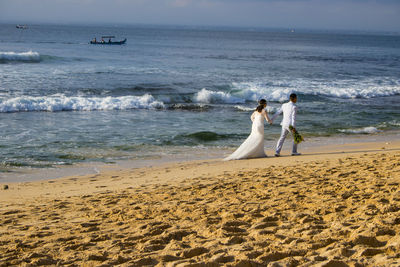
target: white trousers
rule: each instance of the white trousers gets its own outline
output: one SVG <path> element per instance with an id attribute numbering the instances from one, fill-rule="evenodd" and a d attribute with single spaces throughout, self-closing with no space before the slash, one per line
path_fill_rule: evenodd
<path id="1" fill-rule="evenodd" d="M 282 127 L 282 130 L 280 138 L 278 141 L 276 148 L 276 154 L 280 154 L 283 144 L 286 138 L 288 133 L 290 132 L 292 135 L 293 136 L 292 132 L 287 128 L 286 127 Z M 293 141 L 292 153 L 297 153 L 297 144 L 293 143 L 295 142 Z"/>

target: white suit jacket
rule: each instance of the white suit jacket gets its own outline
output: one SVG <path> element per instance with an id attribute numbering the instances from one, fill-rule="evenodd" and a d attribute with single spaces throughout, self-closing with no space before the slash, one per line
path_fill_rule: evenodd
<path id="1" fill-rule="evenodd" d="M 297 107 L 294 103 L 290 101 L 290 102 L 283 104 L 279 110 L 273 115 L 272 120 L 273 120 L 283 112 L 283 118 L 281 124 L 282 127 L 285 128 L 289 128 L 290 125 L 294 127 L 296 127 L 296 123 Z"/>

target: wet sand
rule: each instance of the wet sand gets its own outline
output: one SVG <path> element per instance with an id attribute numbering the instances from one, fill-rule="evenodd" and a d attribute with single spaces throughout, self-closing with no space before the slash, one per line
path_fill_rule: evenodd
<path id="1" fill-rule="evenodd" d="M 400 141 L 393 140 L 389 142 L 361 143 L 318 148 L 298 157 L 270 158 L 224 162 L 217 160 L 177 163 L 154 167 L 117 171 L 106 171 L 100 174 L 25 183 L 8 183 L 9 189 L 0 188 L 0 266 L 16 265 L 105 266 L 123 265 L 128 266 L 332 266 L 400 266 Z"/>

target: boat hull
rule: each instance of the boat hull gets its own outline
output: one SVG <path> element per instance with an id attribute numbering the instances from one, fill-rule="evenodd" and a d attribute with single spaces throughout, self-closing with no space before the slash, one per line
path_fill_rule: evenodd
<path id="1" fill-rule="evenodd" d="M 90 41 L 90 44 L 101 45 L 122 45 L 126 43 L 127 39 L 125 39 L 121 41 L 111 42 L 98 42 Z"/>

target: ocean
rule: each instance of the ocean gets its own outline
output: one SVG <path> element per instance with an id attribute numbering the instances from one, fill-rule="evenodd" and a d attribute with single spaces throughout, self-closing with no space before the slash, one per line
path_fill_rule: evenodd
<path id="1" fill-rule="evenodd" d="M 0 174 L 2 178 L 24 169 L 50 168 L 96 162 L 112 164 L 120 160 L 152 160 L 166 157 L 231 150 L 242 142 L 251 130 L 250 116 L 260 98 L 268 99 L 268 111 L 273 114 L 292 92 L 298 93 L 298 129 L 310 143 L 314 138 L 362 135 L 376 135 L 400 131 L 400 36 L 395 34 L 351 32 L 245 28 L 159 26 L 144 25 L 128 26 L 28 25 L 28 29 L 18 29 L 12 24 L 0 24 Z M 99 40 L 102 35 L 114 35 L 118 41 L 127 38 L 126 45 L 92 45 L 88 42 L 95 37 Z M 265 128 L 265 139 L 274 143 L 280 132 L 279 122 Z"/>

